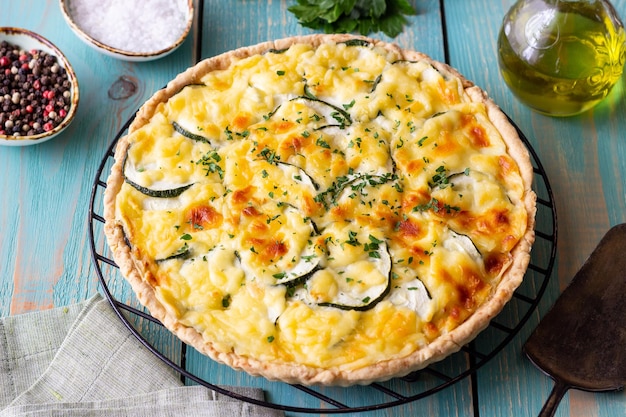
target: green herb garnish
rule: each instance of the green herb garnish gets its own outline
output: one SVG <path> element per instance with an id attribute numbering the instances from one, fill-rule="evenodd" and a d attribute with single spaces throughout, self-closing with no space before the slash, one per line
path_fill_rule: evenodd
<path id="1" fill-rule="evenodd" d="M 203 155 L 197 162 L 196 160 L 196 165 L 201 165 L 204 167 L 207 177 L 211 173 L 218 173 L 220 179 L 223 179 L 224 171 L 218 163 L 221 162 L 221 158 L 217 151 L 213 150 Z"/>
<path id="2" fill-rule="evenodd" d="M 230 306 L 231 302 L 231 296 L 230 294 L 226 294 L 222 299 L 222 304 L 223 308 L 227 308 Z"/>
<path id="3" fill-rule="evenodd" d="M 408 0 L 297 0 L 297 4 L 291 6 L 287 9 L 295 15 L 302 26 L 314 29 L 321 29 L 328 33 L 347 33 L 358 32 L 363 35 L 367 35 L 371 33 L 382 32 L 390 37 L 395 37 L 401 33 L 407 21 L 406 15 L 415 15 L 415 10 Z"/>

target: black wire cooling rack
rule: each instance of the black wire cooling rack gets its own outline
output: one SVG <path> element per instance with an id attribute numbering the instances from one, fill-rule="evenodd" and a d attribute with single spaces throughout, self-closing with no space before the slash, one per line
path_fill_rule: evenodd
<path id="1" fill-rule="evenodd" d="M 386 382 L 348 388 L 330 387 L 312 387 L 269 381 L 259 377 L 252 377 L 219 364 L 201 355 L 172 335 L 140 305 L 119 270 L 106 243 L 103 230 L 104 220 L 102 213 L 104 191 L 109 171 L 114 161 L 114 150 L 118 140 L 127 130 L 133 118 L 126 122 L 114 139 L 103 158 L 97 172 L 91 195 L 89 217 L 89 235 L 93 262 L 104 294 L 124 324 L 147 349 L 180 374 L 182 381 L 189 385 L 200 385 L 227 396 L 253 404 L 295 413 L 322 413 L 326 414 L 371 411 L 398 406 L 422 399 L 449 387 L 470 376 L 494 357 L 509 343 L 531 316 L 544 293 L 551 275 L 556 257 L 557 219 L 552 191 L 546 173 L 529 141 L 518 128 L 518 133 L 530 152 L 534 170 L 534 190 L 537 194 L 536 238 L 529 267 L 523 282 L 504 309 L 475 340 L 444 360 L 407 376 Z M 266 395 L 264 400 L 249 397 L 238 392 L 236 386 L 253 386 L 263 389 Z M 473 395 L 477 395 L 475 385 L 472 384 Z"/>

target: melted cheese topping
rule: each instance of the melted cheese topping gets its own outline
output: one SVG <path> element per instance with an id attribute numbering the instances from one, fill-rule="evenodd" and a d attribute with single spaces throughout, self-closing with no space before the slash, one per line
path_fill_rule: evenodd
<path id="1" fill-rule="evenodd" d="M 196 329 L 219 350 L 268 361 L 304 364 L 324 368 L 356 369 L 383 360 L 406 356 L 462 323 L 490 294 L 510 262 L 510 252 L 526 230 L 527 215 L 522 203 L 524 188 L 519 171 L 497 129 L 489 122 L 484 105 L 470 102 L 459 79 L 443 75 L 427 62 L 398 61 L 388 50 L 343 44 L 325 44 L 315 48 L 299 43 L 285 51 L 266 53 L 239 60 L 226 69 L 209 73 L 196 85 L 189 85 L 160 106 L 150 122 L 130 135 L 124 173 L 127 180 L 117 197 L 116 211 L 135 256 L 147 264 L 149 281 L 155 286 L 158 299 L 178 321 Z"/>

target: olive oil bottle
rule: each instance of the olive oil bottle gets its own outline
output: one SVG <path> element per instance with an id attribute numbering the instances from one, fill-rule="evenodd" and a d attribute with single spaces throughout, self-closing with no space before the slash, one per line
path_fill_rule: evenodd
<path id="1" fill-rule="evenodd" d="M 605 98 L 621 76 L 626 58 L 626 36 L 623 25 L 612 5 L 605 0 L 521 0 L 512 6 L 503 21 L 498 40 L 498 54 L 501 73 L 507 85 L 520 101 L 541 113 L 556 116 L 566 116 L 578 114 L 591 108 Z"/>

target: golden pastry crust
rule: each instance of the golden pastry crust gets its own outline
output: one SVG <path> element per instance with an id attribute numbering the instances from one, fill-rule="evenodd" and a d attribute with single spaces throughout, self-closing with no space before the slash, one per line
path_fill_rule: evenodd
<path id="1" fill-rule="evenodd" d="M 421 53 L 403 50 L 395 45 L 352 35 L 314 35 L 284 39 L 235 50 L 201 62 L 177 76 L 163 89 L 155 93 L 140 109 L 126 136 L 120 139 L 115 152 L 115 162 L 108 180 L 104 200 L 105 232 L 115 260 L 142 304 L 171 331 L 183 341 L 215 360 L 237 369 L 272 380 L 278 380 L 290 383 L 337 385 L 367 384 L 405 375 L 451 354 L 473 339 L 505 305 L 522 281 L 530 259 L 530 250 L 534 240 L 535 195 L 531 188 L 533 170 L 527 149 L 519 138 L 516 130 L 487 94 L 448 65 L 435 61 Z M 523 231 L 510 251 L 510 264 L 506 260 L 504 268 L 498 275 L 499 280 L 480 305 L 467 317 L 448 331 L 442 331 L 426 344 L 408 353 L 397 353 L 390 358 L 359 366 L 318 366 L 294 361 L 258 358 L 251 355 L 235 353 L 237 349 L 225 349 L 216 341 L 208 339 L 202 331 L 186 323 L 156 294 L 160 278 L 154 274 L 152 264 L 154 260 L 144 254 L 140 255 L 129 247 L 125 224 L 118 214 L 118 199 L 125 181 L 124 166 L 131 144 L 129 137 L 147 125 L 160 110 L 161 106 L 187 86 L 199 83 L 208 73 L 229 68 L 234 62 L 272 50 L 282 50 L 298 44 L 310 45 L 314 48 L 324 44 L 359 39 L 390 52 L 402 60 L 427 62 L 446 77 L 459 79 L 464 102 L 484 105 L 489 122 L 494 126 L 506 146 L 506 154 L 517 167 L 523 190 L 518 193 L 519 200 L 512 203 L 524 210 Z"/>

